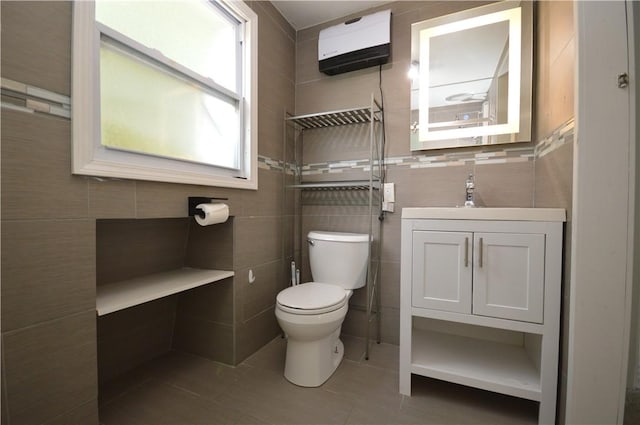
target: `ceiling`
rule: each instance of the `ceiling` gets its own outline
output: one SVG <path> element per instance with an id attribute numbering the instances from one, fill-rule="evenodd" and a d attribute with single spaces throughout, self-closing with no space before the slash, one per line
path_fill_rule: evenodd
<path id="1" fill-rule="evenodd" d="M 301 1 L 272 1 L 272 3 L 292 26 L 296 30 L 301 30 L 307 28 L 371 8 L 382 4 L 389 3 L 389 1 L 369 1 L 365 0 L 359 1 L 308 0 Z"/>

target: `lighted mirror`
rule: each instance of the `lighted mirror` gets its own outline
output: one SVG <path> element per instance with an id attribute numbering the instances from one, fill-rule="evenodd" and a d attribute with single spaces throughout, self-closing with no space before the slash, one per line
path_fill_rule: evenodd
<path id="1" fill-rule="evenodd" d="M 506 1 L 412 24 L 411 99 L 411 118 L 410 129 L 412 150 L 420 150 L 531 141 L 532 23 L 532 6 L 530 2 Z"/>

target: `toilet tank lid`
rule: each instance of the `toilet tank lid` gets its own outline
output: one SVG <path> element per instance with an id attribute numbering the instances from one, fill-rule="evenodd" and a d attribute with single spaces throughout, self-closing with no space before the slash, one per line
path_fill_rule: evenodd
<path id="1" fill-rule="evenodd" d="M 308 239 L 317 240 L 327 241 L 342 242 L 368 242 L 368 234 L 354 233 L 337 232 L 319 231 L 310 231 L 308 234 Z"/>

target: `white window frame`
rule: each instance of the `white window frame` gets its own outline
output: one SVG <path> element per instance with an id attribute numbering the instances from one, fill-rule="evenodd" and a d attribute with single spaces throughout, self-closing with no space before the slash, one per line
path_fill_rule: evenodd
<path id="1" fill-rule="evenodd" d="M 101 25 L 95 21 L 95 5 L 93 1 L 75 0 L 73 13 L 72 64 L 72 174 L 202 185 L 256 190 L 258 186 L 257 145 L 258 124 L 257 103 L 257 74 L 258 60 L 257 51 L 258 21 L 257 16 L 243 1 L 219 1 L 244 21 L 240 28 L 243 45 L 242 90 L 242 96 L 240 100 L 244 150 L 239 171 L 215 166 L 105 148 L 100 142 L 100 92 L 99 69 Z"/>

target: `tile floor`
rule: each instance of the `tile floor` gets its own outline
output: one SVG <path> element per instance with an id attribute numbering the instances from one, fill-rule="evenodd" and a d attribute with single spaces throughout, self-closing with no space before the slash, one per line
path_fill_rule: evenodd
<path id="1" fill-rule="evenodd" d="M 398 394 L 398 346 L 385 344 L 373 344 L 369 360 L 364 360 L 364 340 L 345 336 L 345 358 L 333 376 L 319 388 L 302 388 L 289 383 L 283 376 L 286 342 L 281 338 L 276 338 L 239 366 L 234 368 L 191 355 L 178 352 L 171 352 L 135 370 L 100 389 L 100 421 L 101 425 L 225 424 L 537 424 L 537 403 L 420 377 L 413 377 L 412 398 Z"/>
<path id="2" fill-rule="evenodd" d="M 624 415 L 624 425 L 635 425 L 640 424 L 640 389 L 628 390 L 626 397 L 626 401 Z"/>

